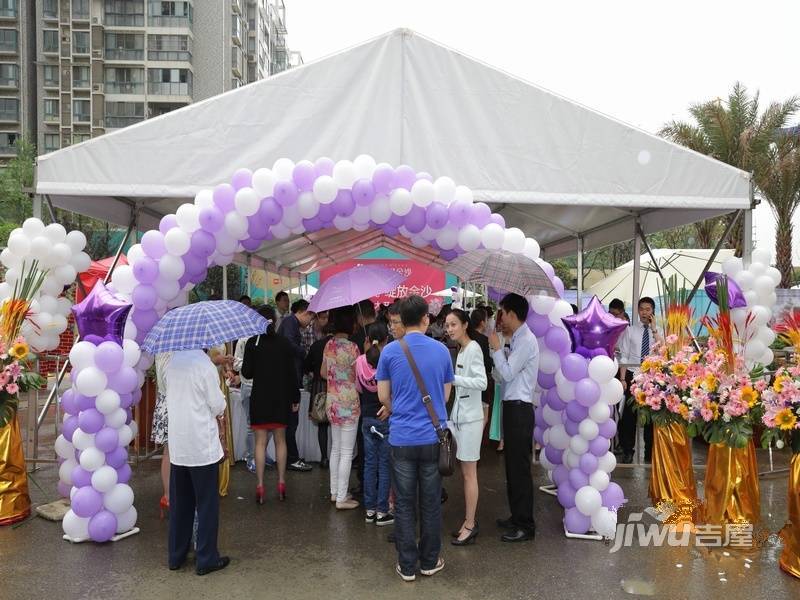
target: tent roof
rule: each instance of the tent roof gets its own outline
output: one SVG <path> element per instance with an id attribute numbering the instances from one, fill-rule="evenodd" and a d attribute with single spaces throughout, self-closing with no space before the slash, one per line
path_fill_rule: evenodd
<path id="1" fill-rule="evenodd" d="M 508 222 L 538 240 L 547 258 L 575 253 L 577 235 L 583 237 L 586 250 L 633 237 L 635 218 L 647 233 L 751 206 L 748 174 L 610 118 L 403 28 L 349 49 L 175 111 L 38 158 L 36 193 L 48 195 L 55 205 L 112 222 L 128 224 L 133 207 L 139 207 L 139 228 L 150 228 L 201 189 L 228 180 L 237 168 L 271 166 L 278 157 L 313 160 L 324 155 L 337 160 L 365 153 L 392 165 L 406 164 L 435 176 L 446 175 L 474 190 L 476 199 L 490 203 Z"/>

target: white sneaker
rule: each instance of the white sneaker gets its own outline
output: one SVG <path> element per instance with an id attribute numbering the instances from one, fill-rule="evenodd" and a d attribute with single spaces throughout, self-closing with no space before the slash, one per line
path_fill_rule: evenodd
<path id="1" fill-rule="evenodd" d="M 415 574 L 409 575 L 407 575 L 403 573 L 399 564 L 396 564 L 396 573 L 406 582 L 411 582 L 415 581 Z"/>
<path id="2" fill-rule="evenodd" d="M 437 573 L 443 569 L 445 565 L 444 559 L 440 557 L 437 562 L 436 566 L 431 569 L 420 569 L 421 574 L 427 576 L 431 576 Z"/>

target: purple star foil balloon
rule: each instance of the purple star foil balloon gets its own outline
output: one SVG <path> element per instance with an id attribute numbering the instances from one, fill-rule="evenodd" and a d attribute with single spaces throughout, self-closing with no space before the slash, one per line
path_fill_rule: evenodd
<path id="1" fill-rule="evenodd" d="M 97 281 L 91 291 L 84 300 L 72 308 L 78 330 L 81 338 L 98 343 L 104 341 L 113 341 L 122 345 L 124 328 L 128 314 L 134 305 L 121 297 L 111 293 L 101 281 Z"/>
<path id="2" fill-rule="evenodd" d="M 705 290 L 708 296 L 714 303 L 718 305 L 717 290 L 717 286 L 720 281 L 727 279 L 728 303 L 730 309 L 737 308 L 743 308 L 747 306 L 747 302 L 741 289 L 734 280 L 719 273 L 709 271 L 704 274 L 705 282 Z"/>
<path id="3" fill-rule="evenodd" d="M 573 352 L 590 359 L 595 356 L 604 355 L 614 359 L 616 342 L 628 326 L 628 322 L 622 319 L 618 319 L 607 312 L 598 298 L 594 296 L 585 309 L 577 314 L 568 316 L 562 318 L 572 340 L 573 346 Z"/>

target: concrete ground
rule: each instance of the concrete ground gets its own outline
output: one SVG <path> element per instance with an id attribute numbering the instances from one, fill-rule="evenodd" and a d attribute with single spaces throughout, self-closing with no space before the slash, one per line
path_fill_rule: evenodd
<path id="1" fill-rule="evenodd" d="M 673 599 L 762 598 L 800 598 L 800 583 L 777 568 L 780 544 L 772 540 L 759 550 L 743 551 L 689 547 L 629 547 L 614 553 L 603 542 L 565 539 L 561 523 L 562 512 L 555 499 L 536 490 L 535 516 L 538 527 L 536 541 L 519 544 L 502 544 L 493 520 L 507 515 L 502 460 L 491 450 L 485 452 L 479 471 L 481 491 L 479 510 L 480 534 L 475 545 L 463 548 L 451 547 L 448 536 L 464 514 L 458 473 L 445 483 L 451 497 L 444 506 L 443 547 L 446 569 L 429 579 L 418 575 L 416 583 L 404 583 L 394 572 L 396 553 L 385 537 L 392 528 L 364 524 L 361 511 L 337 512 L 328 501 L 327 472 L 316 468 L 311 473 L 289 473 L 287 502 L 278 503 L 275 490 L 276 471 L 267 471 L 268 502 L 262 507 L 254 503 L 254 478 L 241 463 L 234 468 L 230 493 L 221 503 L 220 550 L 233 558 L 227 570 L 204 577 L 196 576 L 191 565 L 172 573 L 166 566 L 167 522 L 158 520 L 158 500 L 161 494 L 157 460 L 146 461 L 135 470 L 133 480 L 141 533 L 116 543 L 72 545 L 61 539 L 61 525 L 35 517 L 15 527 L 0 529 L 0 599 L 9 600 L 96 598 L 101 599 L 223 598 L 230 599 L 446 598 L 527 599 L 629 598 L 639 595 Z M 776 533 L 786 518 L 786 475 L 780 474 L 761 479 L 763 528 Z M 648 506 L 646 469 L 641 467 L 618 468 L 614 475 L 631 501 L 620 513 L 620 521 Z M 56 469 L 50 465 L 35 473 L 30 487 L 34 505 L 55 500 Z M 533 468 L 537 486 L 546 483 L 540 466 Z M 776 466 L 786 465 L 786 454 L 776 456 Z M 695 460 L 703 464 L 702 449 L 695 450 Z M 760 465 L 765 468 L 766 455 L 759 450 Z M 702 481 L 702 469 L 695 474 Z"/>

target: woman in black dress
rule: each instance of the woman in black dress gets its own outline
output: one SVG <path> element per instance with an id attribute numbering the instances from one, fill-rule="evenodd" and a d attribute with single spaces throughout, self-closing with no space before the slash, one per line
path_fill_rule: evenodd
<path id="1" fill-rule="evenodd" d="M 253 380 L 250 404 L 250 421 L 255 437 L 255 455 L 257 480 L 256 501 L 262 505 L 264 501 L 263 477 L 268 434 L 273 434 L 278 470 L 278 494 L 281 501 L 286 497 L 285 477 L 287 458 L 286 433 L 290 413 L 299 411 L 300 397 L 299 384 L 291 346 L 286 338 L 276 334 L 274 324 L 276 316 L 273 307 L 263 306 L 257 311 L 271 322 L 266 333 L 247 340 L 241 372 L 242 376 Z"/>

